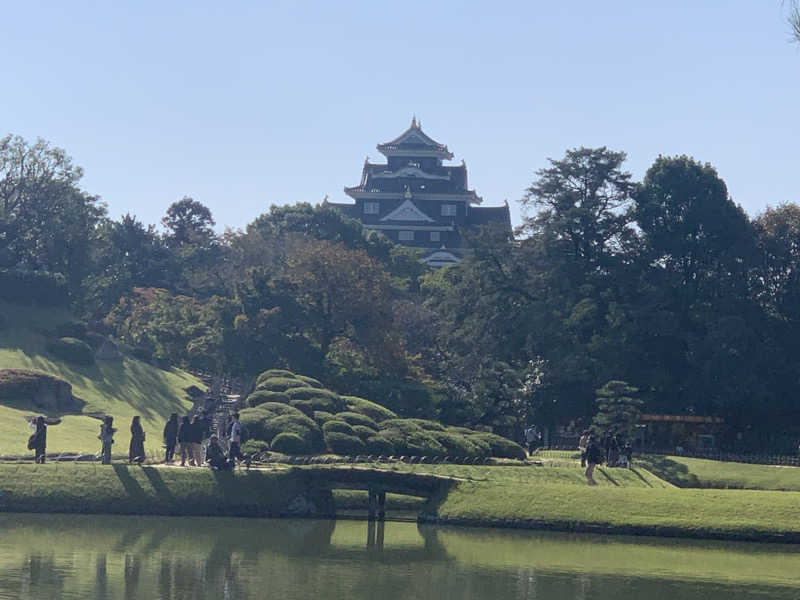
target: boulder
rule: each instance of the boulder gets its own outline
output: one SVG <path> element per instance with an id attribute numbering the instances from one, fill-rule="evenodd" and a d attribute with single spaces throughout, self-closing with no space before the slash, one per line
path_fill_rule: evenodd
<path id="1" fill-rule="evenodd" d="M 0 401 L 12 404 L 20 403 L 31 404 L 40 411 L 62 413 L 79 411 L 82 406 L 83 402 L 72 395 L 72 386 L 66 381 L 58 377 L 39 371 L 19 369 L 0 369 Z"/>

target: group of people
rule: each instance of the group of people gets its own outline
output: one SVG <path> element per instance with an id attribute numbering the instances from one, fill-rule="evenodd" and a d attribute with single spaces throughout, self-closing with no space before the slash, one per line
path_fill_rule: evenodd
<path id="1" fill-rule="evenodd" d="M 593 472 L 597 465 L 605 463 L 611 467 L 621 467 L 630 468 L 632 459 L 632 447 L 629 441 L 622 443 L 616 435 L 607 435 L 602 439 L 585 429 L 579 439 L 578 448 L 580 452 L 581 467 L 585 467 L 585 477 L 590 485 L 596 484 L 593 478 Z"/>
<path id="2" fill-rule="evenodd" d="M 172 413 L 163 430 L 163 438 L 165 450 L 165 463 L 173 463 L 176 448 L 180 451 L 181 466 L 201 466 L 206 462 L 213 468 L 224 470 L 231 470 L 238 460 L 246 459 L 241 451 L 242 427 L 238 413 L 234 413 L 233 420 L 228 429 L 229 449 L 227 454 L 216 433 L 210 433 L 211 423 L 204 412 L 189 417 L 184 415 L 179 424 L 177 413 Z M 37 464 L 44 464 L 46 455 L 47 426 L 44 416 L 38 416 L 29 423 L 33 431 L 28 440 L 28 450 L 34 450 L 34 459 Z M 141 422 L 140 416 L 133 416 L 130 426 L 129 464 L 142 464 L 145 459 L 144 443 L 146 438 Z M 100 458 L 102 464 L 110 464 L 112 447 L 116 431 L 113 416 L 105 415 L 102 420 L 98 437 L 101 443 Z M 208 440 L 203 457 L 203 441 Z"/>
<path id="3" fill-rule="evenodd" d="M 177 413 L 172 413 L 163 430 L 166 463 L 173 462 L 176 449 L 180 452 L 180 466 L 201 466 L 206 462 L 214 468 L 226 470 L 232 469 L 236 461 L 245 459 L 241 451 L 242 426 L 237 412 L 233 414 L 233 421 L 228 429 L 229 449 L 227 455 L 216 432 L 210 434 L 211 424 L 203 412 L 192 416 L 183 416 L 179 423 Z M 203 441 L 208 439 L 205 451 L 205 460 L 203 456 Z"/>

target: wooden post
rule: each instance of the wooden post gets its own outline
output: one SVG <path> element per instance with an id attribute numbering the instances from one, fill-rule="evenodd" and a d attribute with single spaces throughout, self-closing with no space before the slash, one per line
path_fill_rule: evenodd
<path id="1" fill-rule="evenodd" d="M 382 491 L 377 494 L 377 500 L 378 508 L 377 517 L 379 521 L 384 521 L 385 517 L 385 508 L 386 492 Z"/>
<path id="2" fill-rule="evenodd" d="M 377 494 L 371 487 L 368 492 L 368 521 L 374 521 L 376 517 L 377 499 Z"/>

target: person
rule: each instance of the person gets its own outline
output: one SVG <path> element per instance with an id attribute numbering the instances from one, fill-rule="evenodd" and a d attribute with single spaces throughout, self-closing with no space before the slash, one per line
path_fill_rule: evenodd
<path id="1" fill-rule="evenodd" d="M 177 434 L 177 440 L 180 445 L 181 466 L 186 466 L 186 462 L 188 458 L 189 466 L 194 466 L 194 457 L 191 446 L 191 424 L 188 416 L 183 416 Z"/>
<path id="2" fill-rule="evenodd" d="M 106 414 L 103 418 L 98 437 L 101 442 L 101 460 L 102 464 L 111 464 L 111 447 L 113 443 L 113 434 L 117 431 L 113 426 L 113 417 Z"/>
<path id="3" fill-rule="evenodd" d="M 193 415 L 190 421 L 190 447 L 193 464 L 196 466 L 202 466 L 203 462 L 202 445 L 204 437 L 204 424 L 201 418 L 196 415 Z"/>
<path id="4" fill-rule="evenodd" d="M 537 439 L 537 431 L 535 426 L 529 426 L 524 431 L 526 443 L 529 455 L 532 454 L 535 443 Z"/>
<path id="5" fill-rule="evenodd" d="M 133 416 L 130 427 L 131 437 L 129 448 L 129 465 L 136 461 L 139 465 L 144 461 L 145 456 L 144 447 L 145 434 L 140 421 L 140 416 Z"/>
<path id="6" fill-rule="evenodd" d="M 596 482 L 593 478 L 593 472 L 596 466 L 602 464 L 604 456 L 603 448 L 595 441 L 592 435 L 589 435 L 587 444 L 586 457 L 587 466 L 585 471 L 585 475 L 588 485 L 596 485 Z"/>
<path id="7" fill-rule="evenodd" d="M 618 466 L 620 445 L 619 443 L 618 436 L 615 434 L 610 437 L 609 444 L 606 448 L 607 450 L 607 465 L 610 467 L 614 467 Z"/>
<path id="8" fill-rule="evenodd" d="M 229 461 L 225 454 L 224 450 L 221 446 L 217 435 L 212 433 L 206 451 L 206 460 L 209 464 L 210 467 L 220 470 L 231 470 L 234 464 L 233 459 Z"/>
<path id="9" fill-rule="evenodd" d="M 586 465 L 586 453 L 588 444 L 589 434 L 589 430 L 584 430 L 579 438 L 578 447 L 580 454 L 581 466 L 583 469 Z"/>
<path id="10" fill-rule="evenodd" d="M 231 464 L 235 466 L 237 459 L 244 460 L 245 458 L 241 451 L 241 447 L 242 425 L 239 419 L 239 412 L 233 414 L 233 422 L 230 429 L 230 451 L 229 453 Z"/>
<path id="11" fill-rule="evenodd" d="M 622 449 L 622 453 L 621 454 L 625 463 L 624 466 L 632 469 L 632 446 L 630 441 L 626 441 Z"/>
<path id="12" fill-rule="evenodd" d="M 45 464 L 46 448 L 46 430 L 47 428 L 44 416 L 39 415 L 33 422 L 34 428 L 34 432 L 30 437 L 28 443 L 28 448 L 35 451 L 34 460 L 37 464 Z"/>
<path id="13" fill-rule="evenodd" d="M 178 417 L 177 413 L 172 413 L 163 430 L 163 440 L 165 448 L 165 462 L 170 464 L 173 460 L 178 434 Z"/>

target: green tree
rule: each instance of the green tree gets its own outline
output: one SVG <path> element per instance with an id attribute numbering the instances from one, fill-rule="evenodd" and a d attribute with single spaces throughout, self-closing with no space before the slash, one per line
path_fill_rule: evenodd
<path id="1" fill-rule="evenodd" d="M 610 380 L 596 391 L 596 401 L 597 411 L 592 422 L 592 430 L 601 435 L 620 435 L 626 438 L 632 437 L 634 428 L 639 419 L 643 403 L 641 399 L 637 397 L 639 390 L 624 381 L 616 380 Z"/>

